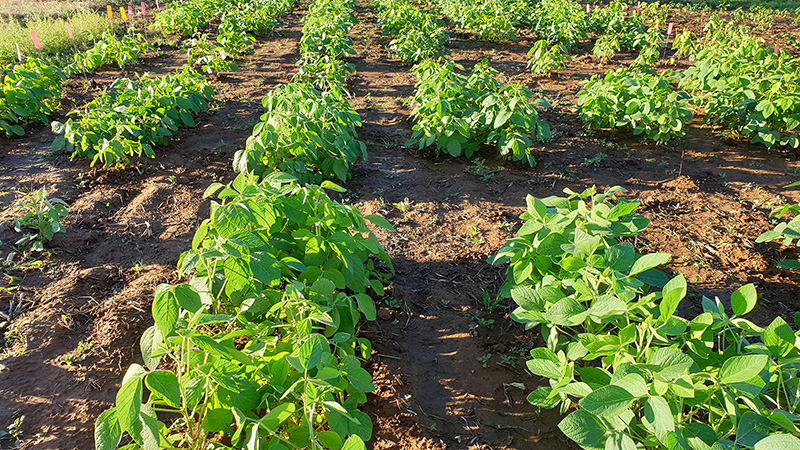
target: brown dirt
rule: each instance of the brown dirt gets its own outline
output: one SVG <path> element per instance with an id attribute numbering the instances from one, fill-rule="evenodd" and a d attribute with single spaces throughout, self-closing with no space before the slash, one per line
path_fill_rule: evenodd
<path id="1" fill-rule="evenodd" d="M 573 108 L 581 79 L 628 63 L 636 56 L 622 54 L 601 68 L 591 56 L 578 56 L 554 78 L 536 78 L 526 72 L 527 51 L 536 39 L 524 30 L 516 44 L 489 44 L 450 28 L 452 59 L 468 67 L 486 57 L 507 81 L 523 83 L 547 97 L 555 107 L 541 114 L 555 129 L 556 139 L 536 147 L 537 168 L 501 161 L 486 151 L 486 165 L 499 169 L 487 180 L 464 172 L 470 161 L 438 157 L 403 146 L 410 135 L 409 106 L 402 103 L 414 90 L 408 67 L 388 54 L 369 1 L 356 2 L 361 23 L 351 31 L 358 54 L 350 59 L 359 71 L 348 87 L 365 126 L 358 133 L 368 144 L 369 160 L 360 163 L 340 200 L 356 204 L 363 213 L 382 213 L 397 226 L 397 233 L 375 230 L 398 269 L 385 298 L 380 301 L 379 321 L 364 324 L 361 332 L 373 342 L 375 353 L 368 364 L 378 388 L 365 407 L 375 423 L 372 449 L 520 449 L 575 448 L 557 431 L 558 414 L 534 409 L 524 397 L 542 381 L 524 371 L 525 354 L 540 337 L 509 321 L 506 301 L 491 312 L 483 306 L 483 290 L 493 299 L 504 277 L 504 268 L 485 263 L 518 228 L 527 193 L 541 197 L 560 194 L 564 188 L 623 186 L 643 203 L 640 210 L 653 224 L 636 242 L 641 251 L 662 251 L 674 254 L 668 270 L 683 273 L 692 284 L 692 295 L 683 306 L 685 315 L 697 312 L 700 295 L 725 297 L 743 283 L 757 283 L 761 300 L 753 318 L 762 323 L 779 314 L 791 319 L 800 291 L 798 275 L 775 268 L 778 261 L 797 254 L 776 244 L 754 244 L 756 236 L 771 228 L 769 212 L 784 201 L 800 202 L 797 191 L 781 189 L 797 178 L 797 154 L 767 150 L 745 143 L 719 139 L 697 119 L 684 139 L 662 147 L 637 141 L 624 130 L 587 132 Z M 12 256 L 4 271 L 21 279 L 15 292 L 0 295 L 0 312 L 13 315 L 25 340 L 13 340 L 0 356 L 0 429 L 25 414 L 23 448 L 91 449 L 94 418 L 113 403 L 124 368 L 139 357 L 137 337 L 152 321 L 149 312 L 152 293 L 157 283 L 176 282 L 175 263 L 208 210 L 201 193 L 210 182 L 231 180 L 230 162 L 261 113 L 260 100 L 278 83 L 288 81 L 294 72 L 303 11 L 299 6 L 272 36 L 261 39 L 239 73 L 213 79 L 220 102 L 197 120 L 198 128 L 183 131 L 152 160 L 140 159 L 129 169 L 90 169 L 88 162 L 48 152 L 53 135 L 43 126 L 21 139 L 0 141 L 0 214 L 8 219 L 13 213 L 14 190 L 43 187 L 72 206 L 66 230 L 50 243 L 38 269 L 21 255 Z M 91 98 L 121 73 L 109 70 L 72 80 L 61 114 Z M 185 54 L 179 47 L 165 47 L 163 56 L 150 58 L 125 73 L 152 71 L 160 75 L 183 65 Z M 0 227 L 0 259 L 7 259 L 18 236 L 8 224 Z M 60 360 L 87 339 L 96 342 L 82 363 L 69 365 Z M 407 198 L 411 205 L 405 213 L 394 205 Z"/>

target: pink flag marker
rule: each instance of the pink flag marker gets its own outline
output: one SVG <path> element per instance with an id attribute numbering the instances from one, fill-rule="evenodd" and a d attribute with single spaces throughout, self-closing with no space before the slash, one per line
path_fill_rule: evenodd
<path id="1" fill-rule="evenodd" d="M 673 30 L 673 24 L 671 21 L 668 25 L 667 36 L 671 35 Z"/>
<path id="2" fill-rule="evenodd" d="M 131 5 L 128 5 L 128 15 L 131 19 L 132 21 L 133 15 L 133 9 Z"/>
<path id="3" fill-rule="evenodd" d="M 141 13 L 144 17 L 146 14 L 145 3 L 143 0 L 141 3 Z"/>
<path id="4" fill-rule="evenodd" d="M 17 55 L 19 63 L 20 62 L 22 62 L 22 56 L 19 45 L 18 43 L 15 43 L 16 47 Z"/>
<path id="5" fill-rule="evenodd" d="M 705 12 L 703 12 L 705 11 L 701 12 L 701 21 L 704 21 L 705 19 Z"/>
<path id="6" fill-rule="evenodd" d="M 34 30 L 31 30 L 30 32 L 35 48 L 40 50 L 43 48 L 39 40 L 38 36 Z"/>
<path id="7" fill-rule="evenodd" d="M 65 25 L 68 35 L 70 39 L 74 40 L 74 37 L 71 29 L 68 22 L 65 21 Z"/>
<path id="8" fill-rule="evenodd" d="M 775 46 L 774 49 L 776 55 L 780 55 L 780 48 L 777 46 Z"/>

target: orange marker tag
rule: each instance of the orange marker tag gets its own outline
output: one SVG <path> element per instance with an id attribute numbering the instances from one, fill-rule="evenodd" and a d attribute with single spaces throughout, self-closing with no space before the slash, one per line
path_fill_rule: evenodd
<path id="1" fill-rule="evenodd" d="M 41 49 L 43 48 L 40 42 L 37 33 L 31 29 L 30 33 L 34 46 L 37 49 Z"/>

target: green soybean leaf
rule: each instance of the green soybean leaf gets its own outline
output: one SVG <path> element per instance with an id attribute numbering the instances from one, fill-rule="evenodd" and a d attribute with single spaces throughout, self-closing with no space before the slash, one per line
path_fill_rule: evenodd
<path id="1" fill-rule="evenodd" d="M 719 377 L 719 381 L 724 384 L 740 383 L 749 381 L 755 377 L 767 366 L 769 359 L 767 355 L 760 354 L 752 355 L 735 356 L 726 360 L 720 370 Z"/>
<path id="2" fill-rule="evenodd" d="M 651 254 L 643 255 L 634 262 L 630 271 L 630 275 L 634 275 L 659 266 L 666 263 L 671 259 L 671 255 L 666 253 L 653 253 Z"/>
<path id="3" fill-rule="evenodd" d="M 775 424 L 792 433 L 797 433 L 798 429 L 790 417 L 793 416 L 792 415 L 782 410 L 774 410 L 769 416 L 770 421 Z"/>
<path id="4" fill-rule="evenodd" d="M 161 360 L 161 356 L 155 356 L 160 350 L 160 344 L 164 342 L 160 331 L 157 326 L 152 326 L 145 330 L 140 339 L 140 348 L 144 362 L 148 369 L 152 370 L 156 370 Z"/>
<path id="5" fill-rule="evenodd" d="M 376 309 L 372 298 L 365 294 L 356 294 L 356 298 L 359 310 L 362 312 L 367 320 L 374 321 L 376 318 Z"/>
<path id="6" fill-rule="evenodd" d="M 97 419 L 95 423 L 95 450 L 115 450 L 119 444 L 121 439 L 122 433 L 117 417 L 116 408 L 112 407 L 101 414 Z"/>
<path id="7" fill-rule="evenodd" d="M 147 404 L 143 404 L 141 408 L 140 418 L 141 420 L 141 432 L 139 433 L 142 443 L 142 450 L 160 450 L 160 445 L 159 424 L 156 412 L 153 407 Z"/>
<path id="8" fill-rule="evenodd" d="M 317 334 L 313 335 L 303 343 L 298 352 L 298 356 L 301 364 L 304 369 L 309 369 L 314 367 L 321 362 L 322 357 L 325 353 L 323 347 L 324 345 L 328 345 L 323 337 Z"/>
<path id="9" fill-rule="evenodd" d="M 597 417 L 583 410 L 577 410 L 563 419 L 558 426 L 561 431 L 569 438 L 578 444 L 585 447 L 596 447 L 604 437 L 606 430 L 605 428 Z"/>
<path id="10" fill-rule="evenodd" d="M 355 389 L 365 393 L 373 392 L 375 389 L 371 375 L 364 369 L 360 367 L 350 368 L 345 375 L 348 381 L 352 384 Z"/>
<path id="11" fill-rule="evenodd" d="M 319 440 L 323 447 L 327 450 L 340 450 L 343 444 L 340 436 L 336 433 L 332 431 L 321 431 L 317 436 Z"/>
<path id="12" fill-rule="evenodd" d="M 189 284 L 181 284 L 174 287 L 174 294 L 179 305 L 186 310 L 194 313 L 201 309 L 203 305 L 199 295 Z"/>
<path id="13" fill-rule="evenodd" d="M 590 316 L 600 320 L 615 316 L 623 313 L 627 311 L 627 304 L 623 301 L 616 297 L 611 295 L 602 295 L 595 300 L 591 305 L 588 311 Z"/>
<path id="14" fill-rule="evenodd" d="M 527 211 L 532 217 L 536 219 L 540 222 L 544 222 L 547 217 L 547 206 L 539 199 L 531 195 L 526 196 Z"/>
<path id="15" fill-rule="evenodd" d="M 644 415 L 642 418 L 642 423 L 646 429 L 654 434 L 662 444 L 666 445 L 668 433 L 673 432 L 675 428 L 674 422 L 669 405 L 663 397 L 657 396 L 651 396 L 646 400 L 644 408 Z"/>
<path id="16" fill-rule="evenodd" d="M 687 284 L 683 275 L 678 275 L 667 283 L 662 290 L 663 294 L 663 297 L 659 306 L 661 321 L 667 321 L 675 312 L 680 302 L 684 297 L 687 291 Z"/>
<path id="17" fill-rule="evenodd" d="M 578 301 L 571 297 L 567 297 L 560 300 L 550 307 L 545 316 L 552 322 L 557 325 L 568 326 L 575 326 L 581 324 L 589 313 Z"/>
<path id="18" fill-rule="evenodd" d="M 247 248 L 255 248 L 260 247 L 264 245 L 264 240 L 257 234 L 252 232 L 246 231 L 235 233 L 228 237 L 230 242 L 236 245 Z"/>
<path id="19" fill-rule="evenodd" d="M 647 395 L 647 384 L 642 376 L 637 373 L 630 373 L 614 381 L 614 385 L 622 388 L 632 395 L 633 397 L 638 398 L 643 397 Z"/>
<path id="20" fill-rule="evenodd" d="M 137 376 L 124 383 L 116 395 L 116 408 L 119 425 L 121 430 L 134 434 L 134 426 L 139 424 L 139 419 L 142 402 L 142 378 Z"/>
<path id="21" fill-rule="evenodd" d="M 739 447 L 735 445 L 732 441 L 725 439 L 727 440 L 721 440 L 716 442 L 711 446 L 711 450 L 739 450 Z"/>
<path id="22" fill-rule="evenodd" d="M 637 449 L 636 445 L 632 439 L 628 436 L 622 433 L 614 433 L 608 437 L 605 443 L 605 450 L 635 450 Z"/>
<path id="23" fill-rule="evenodd" d="M 296 410 L 296 407 L 294 403 L 284 403 L 275 407 L 266 415 L 261 420 L 261 424 L 271 430 L 276 430 L 279 426 L 293 415 Z"/>
<path id="24" fill-rule="evenodd" d="M 526 366 L 533 374 L 544 377 L 557 380 L 561 378 L 562 372 L 559 364 L 547 359 L 534 357 L 535 359 L 526 361 Z M 542 349 L 534 349 L 534 353 L 536 351 Z"/>
<path id="25" fill-rule="evenodd" d="M 324 180 L 320 185 L 322 188 L 336 191 L 337 192 L 345 192 L 348 190 L 347 189 L 339 185 L 328 180 Z"/>
<path id="26" fill-rule="evenodd" d="M 594 415 L 602 417 L 613 417 L 618 415 L 629 408 L 634 400 L 634 396 L 622 387 L 614 385 L 608 385 L 593 391 L 580 401 L 579 406 L 584 410 Z"/>
<path id="27" fill-rule="evenodd" d="M 776 317 L 770 325 L 765 328 L 762 337 L 763 342 L 775 357 L 783 357 L 788 355 L 795 346 L 796 337 L 791 327 L 780 317 Z"/>
<path id="28" fill-rule="evenodd" d="M 351 435 L 345 442 L 341 450 L 366 450 L 365 444 L 361 437 L 357 435 Z"/>
<path id="29" fill-rule="evenodd" d="M 658 373 L 668 380 L 673 380 L 683 375 L 688 372 L 694 363 L 694 360 L 688 355 L 676 349 L 664 347 L 655 350 L 649 359 L 648 364 L 658 366 Z"/>
<path id="30" fill-rule="evenodd" d="M 538 292 L 536 289 L 529 287 L 522 287 L 518 288 L 513 288 L 510 292 L 513 300 L 522 308 L 529 311 L 540 311 L 544 308 L 545 300 Z"/>
<path id="31" fill-rule="evenodd" d="M 692 449 L 710 449 L 719 438 L 713 428 L 706 424 L 696 423 L 689 423 L 684 426 L 683 434 Z"/>
<path id="32" fill-rule="evenodd" d="M 181 111 L 180 114 L 181 121 L 187 126 L 189 127 L 193 127 L 195 126 L 195 122 L 193 118 L 189 113 L 185 111 Z"/>
<path id="33" fill-rule="evenodd" d="M 742 416 L 739 422 L 736 432 L 736 443 L 749 448 L 755 447 L 756 443 L 769 435 L 770 421 L 767 417 L 755 413 L 751 411 L 746 411 Z"/>
<path id="34" fill-rule="evenodd" d="M 390 231 L 394 232 L 396 231 L 394 227 L 387 220 L 381 216 L 373 214 L 364 216 L 365 219 L 380 227 Z"/>
<path id="35" fill-rule="evenodd" d="M 561 400 L 560 396 L 557 395 L 550 398 L 552 388 L 543 386 L 528 394 L 527 400 L 533 405 L 540 408 L 549 409 L 555 408 L 559 404 Z"/>
<path id="36" fill-rule="evenodd" d="M 229 430 L 234 419 L 233 412 L 227 408 L 213 408 L 207 410 L 201 426 L 206 431 L 214 433 Z"/>
<path id="37" fill-rule="evenodd" d="M 740 316 L 746 314 L 752 310 L 756 303 L 757 299 L 757 292 L 754 284 L 749 284 L 741 287 L 734 292 L 731 297 L 731 304 L 734 315 Z"/>
<path id="38" fill-rule="evenodd" d="M 168 337 L 173 333 L 178 317 L 178 302 L 170 288 L 162 291 L 155 296 L 152 307 L 152 314 L 155 322 L 163 337 Z"/>
<path id="39" fill-rule="evenodd" d="M 790 434 L 774 434 L 761 440 L 754 445 L 754 450 L 800 450 L 800 439 Z"/>
<path id="40" fill-rule="evenodd" d="M 161 370 L 163 371 L 154 371 L 147 374 L 145 381 L 146 386 L 152 391 L 156 393 L 162 398 L 171 406 L 177 408 L 181 405 L 181 399 L 180 386 L 176 375 L 173 372 Z"/>
<path id="41" fill-rule="evenodd" d="M 633 246 L 629 243 L 622 243 L 609 248 L 605 251 L 604 258 L 606 261 L 607 266 L 619 272 L 626 272 L 630 270 L 635 260 L 635 252 Z"/>

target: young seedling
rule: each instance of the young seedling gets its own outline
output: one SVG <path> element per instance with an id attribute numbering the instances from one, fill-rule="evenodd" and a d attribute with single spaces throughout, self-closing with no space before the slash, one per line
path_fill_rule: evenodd
<path id="1" fill-rule="evenodd" d="M 22 193 L 15 206 L 17 211 L 13 219 L 14 230 L 21 233 L 27 230 L 33 230 L 33 232 L 26 232 L 23 237 L 15 243 L 19 246 L 24 246 L 30 244 L 30 250 L 36 252 L 43 252 L 43 244 L 52 239 L 55 233 L 66 231 L 61 222 L 69 213 L 68 205 L 63 200 L 56 198 L 48 198 L 45 187 L 38 190 Z"/>
<path id="2" fill-rule="evenodd" d="M 393 204 L 400 212 L 404 214 L 410 210 L 413 202 L 406 197 L 405 197 L 402 201 L 397 203 L 393 203 Z"/>

